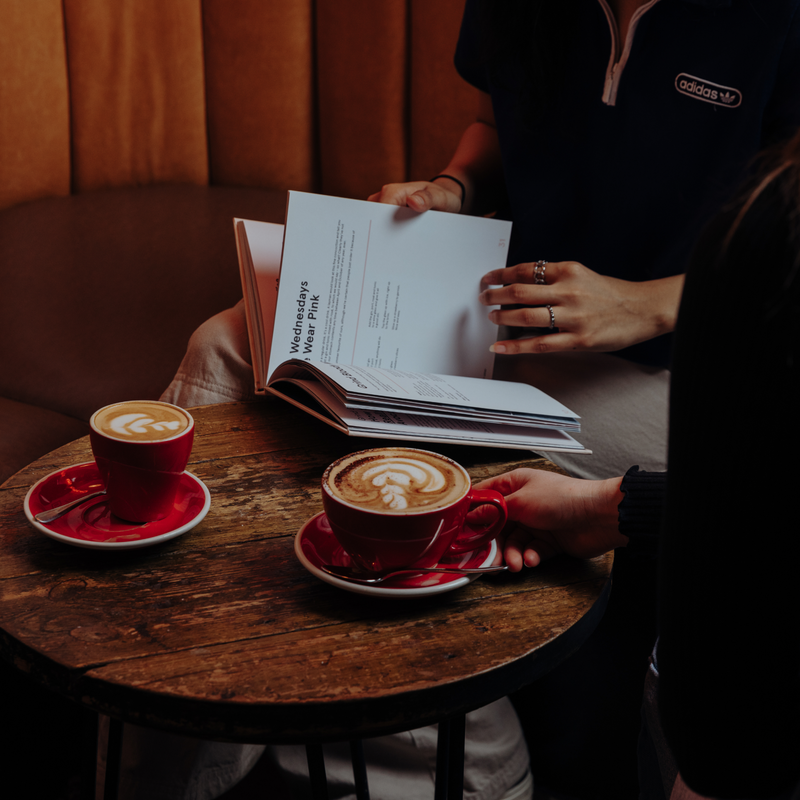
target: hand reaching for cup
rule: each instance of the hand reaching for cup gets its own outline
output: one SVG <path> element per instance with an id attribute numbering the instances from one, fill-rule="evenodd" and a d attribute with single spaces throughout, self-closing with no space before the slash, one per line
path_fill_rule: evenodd
<path id="1" fill-rule="evenodd" d="M 521 468 L 478 483 L 474 488 L 494 490 L 505 496 L 508 518 L 504 533 L 503 555 L 510 571 L 517 572 L 525 566 L 534 567 L 553 555 L 564 554 L 582 558 L 591 558 L 627 544 L 629 540 L 618 531 L 618 506 L 624 497 L 620 490 L 621 477 L 598 481 L 577 479 L 541 470 Z"/>
<path id="2" fill-rule="evenodd" d="M 483 277 L 480 303 L 513 307 L 492 310 L 489 315 L 494 323 L 511 327 L 552 329 L 556 332 L 531 338 L 499 341 L 491 348 L 501 354 L 540 353 L 569 350 L 614 351 L 674 330 L 683 284 L 684 275 L 649 281 L 633 282 L 601 275 L 576 262 L 548 262 L 526 263 L 490 272 Z"/>

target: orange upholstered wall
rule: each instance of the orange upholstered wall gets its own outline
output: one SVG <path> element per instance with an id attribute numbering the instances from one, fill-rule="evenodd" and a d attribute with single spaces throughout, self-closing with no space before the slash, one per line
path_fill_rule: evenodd
<path id="1" fill-rule="evenodd" d="M 464 0 L 134 0 L 5 0 L 0 5 L 0 208 L 38 198 L 106 187 L 175 182 L 309 190 L 362 198 L 389 181 L 430 177 L 443 167 L 473 114 L 473 92 L 457 76 L 451 64 Z"/>

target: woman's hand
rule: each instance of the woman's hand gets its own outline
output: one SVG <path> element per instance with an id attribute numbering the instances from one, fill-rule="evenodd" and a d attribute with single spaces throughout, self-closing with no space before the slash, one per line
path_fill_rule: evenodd
<path id="1" fill-rule="evenodd" d="M 495 324 L 525 328 L 550 328 L 552 308 L 555 333 L 530 338 L 500 341 L 491 347 L 494 352 L 508 354 L 549 352 L 569 350 L 615 351 L 674 330 L 684 279 L 683 275 L 650 281 L 632 282 L 601 275 L 576 262 L 555 262 L 545 264 L 544 284 L 534 283 L 534 262 L 489 272 L 481 281 L 484 286 L 503 284 L 502 288 L 486 288 L 478 298 L 485 305 L 508 305 L 512 308 L 491 310 L 489 317 Z"/>
<path id="2" fill-rule="evenodd" d="M 387 184 L 378 192 L 368 197 L 369 201 L 386 203 L 401 206 L 407 206 L 413 210 L 419 212 L 430 210 L 436 210 L 457 213 L 461 211 L 461 191 L 457 182 L 445 178 L 440 178 L 433 182 L 421 181 Z"/>
<path id="3" fill-rule="evenodd" d="M 432 210 L 481 215 L 495 210 L 504 193 L 502 162 L 491 98 L 487 93 L 477 91 L 476 96 L 476 121 L 469 125 L 464 132 L 453 156 L 434 181 L 417 181 L 387 184 L 380 191 L 369 196 L 368 200 L 401 206 L 406 206 L 418 212 Z M 458 179 L 452 181 L 447 175 Z"/>
<path id="4" fill-rule="evenodd" d="M 475 488 L 496 490 L 505 496 L 508 512 L 503 554 L 510 571 L 517 572 L 524 566 L 534 567 L 544 560 L 558 554 L 565 554 L 582 558 L 595 557 L 615 548 L 627 545 L 628 539 L 618 531 L 618 506 L 624 497 L 620 489 L 622 477 L 599 481 L 576 479 L 545 471 L 523 468 L 478 483 Z"/>

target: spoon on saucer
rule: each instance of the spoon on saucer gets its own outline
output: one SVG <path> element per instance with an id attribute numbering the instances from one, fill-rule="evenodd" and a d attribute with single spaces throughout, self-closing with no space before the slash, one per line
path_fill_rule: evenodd
<path id="1" fill-rule="evenodd" d="M 507 570 L 507 566 L 503 565 L 475 568 L 458 568 L 434 567 L 428 568 L 416 567 L 379 571 L 368 573 L 348 567 L 322 564 L 321 569 L 334 577 L 341 578 L 357 583 L 370 585 L 380 583 L 399 574 L 408 573 L 414 574 L 425 573 L 444 573 L 464 575 L 469 574 L 477 574 L 494 573 Z"/>
<path id="2" fill-rule="evenodd" d="M 60 506 L 46 510 L 34 515 L 34 519 L 41 523 L 49 523 L 54 521 L 76 506 L 81 504 L 93 498 L 106 494 L 105 490 L 100 490 L 80 497 Z"/>

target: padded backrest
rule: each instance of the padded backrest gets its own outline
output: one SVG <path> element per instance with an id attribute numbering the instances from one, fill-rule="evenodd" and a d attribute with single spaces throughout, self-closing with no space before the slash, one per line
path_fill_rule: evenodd
<path id="1" fill-rule="evenodd" d="M 451 62 L 464 0 L 114 0 L 4 0 L 0 5 L 0 209 L 33 199 L 109 187 L 171 182 L 302 189 L 362 198 L 388 181 L 429 177 L 443 168 L 474 111 L 474 93 L 456 74 Z"/>

